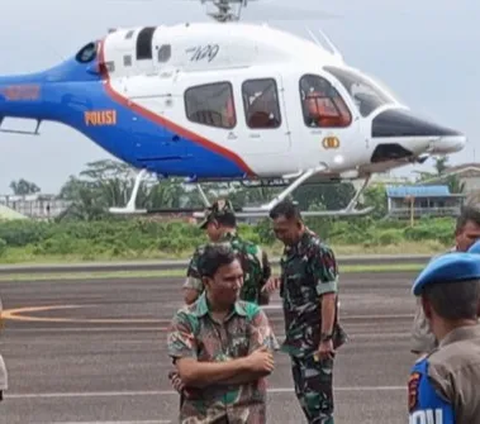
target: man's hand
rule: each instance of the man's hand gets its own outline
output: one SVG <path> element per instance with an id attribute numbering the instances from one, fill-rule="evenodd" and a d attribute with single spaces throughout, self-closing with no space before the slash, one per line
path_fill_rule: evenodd
<path id="1" fill-rule="evenodd" d="M 270 294 L 276 290 L 280 287 L 281 282 L 280 278 L 276 277 L 270 277 L 269 279 L 262 289 L 262 292 L 266 292 Z"/>
<path id="2" fill-rule="evenodd" d="M 330 338 L 330 340 L 321 342 L 317 351 L 315 354 L 315 357 L 317 361 L 322 361 L 328 359 L 333 359 L 335 355 L 335 351 L 333 347 L 333 342 Z"/>
<path id="3" fill-rule="evenodd" d="M 168 377 L 174 389 L 179 393 L 181 393 L 185 388 L 185 386 L 182 381 L 179 374 L 175 371 L 171 371 L 170 373 L 169 371 Z"/>
<path id="4" fill-rule="evenodd" d="M 272 353 L 264 346 L 263 346 L 253 352 L 245 358 L 245 363 L 247 367 L 251 372 L 260 373 L 269 373 L 273 371 L 274 367 L 274 361 Z"/>

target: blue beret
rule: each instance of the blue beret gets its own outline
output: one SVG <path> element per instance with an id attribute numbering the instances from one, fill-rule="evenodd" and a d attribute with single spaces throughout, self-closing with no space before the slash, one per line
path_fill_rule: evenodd
<path id="1" fill-rule="evenodd" d="M 469 253 L 480 254 L 480 240 L 478 240 L 466 251 Z"/>
<path id="2" fill-rule="evenodd" d="M 438 283 L 451 282 L 456 282 L 475 279 L 480 279 L 480 259 L 477 254 L 467 253 L 448 253 L 432 260 L 424 269 L 416 279 L 413 285 L 412 291 L 415 296 L 420 295 L 422 290 L 426 285 Z"/>

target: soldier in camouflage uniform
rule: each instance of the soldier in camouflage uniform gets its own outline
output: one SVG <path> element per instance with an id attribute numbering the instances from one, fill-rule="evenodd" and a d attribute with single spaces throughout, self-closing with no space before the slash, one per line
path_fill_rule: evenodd
<path id="1" fill-rule="evenodd" d="M 337 290 L 338 272 L 336 260 L 333 251 L 305 226 L 295 205 L 289 201 L 283 201 L 270 211 L 276 237 L 284 243 L 285 247 L 281 262 L 281 277 L 268 283 L 265 289 L 271 291 L 279 287 L 283 303 L 286 338 L 281 349 L 290 355 L 296 395 L 307 419 L 310 424 L 333 424 L 334 401 L 333 394 L 333 370 L 335 349 L 346 342 L 347 336 L 337 321 Z"/>
<path id="2" fill-rule="evenodd" d="M 232 205 L 229 201 L 218 200 L 206 211 L 205 218 L 200 224 L 200 228 L 205 229 L 211 242 L 221 244 L 228 244 L 234 249 L 241 263 L 244 275 L 244 282 L 239 296 L 240 300 L 248 301 L 262 305 L 269 303 L 269 293 L 261 290 L 271 276 L 271 266 L 267 254 L 257 245 L 239 237 L 236 230 L 236 219 Z M 194 303 L 204 291 L 204 287 L 199 270 L 199 261 L 202 256 L 206 245 L 200 245 L 195 251 L 192 257 L 187 270 L 187 277 L 183 287 L 185 303 L 188 305 Z M 168 375 L 172 385 L 180 394 L 180 404 L 183 404 L 185 393 L 181 390 L 182 384 L 181 379 L 175 371 L 171 371 Z"/>
<path id="3" fill-rule="evenodd" d="M 173 360 L 187 393 L 180 408 L 180 423 L 199 424 L 215 423 L 220 424 L 262 424 L 266 422 L 266 377 L 273 371 L 274 365 L 272 352 L 275 346 L 275 337 L 265 314 L 256 304 L 237 300 L 243 281 L 243 273 L 240 263 L 230 245 L 211 244 L 205 248 L 202 256 L 198 262 L 198 270 L 205 288 L 196 303 L 182 307 L 175 315 L 167 338 L 169 355 Z"/>
<path id="4" fill-rule="evenodd" d="M 232 205 L 227 201 L 220 200 L 214 203 L 211 208 L 207 211 L 204 221 L 200 224 L 200 228 L 205 229 L 211 242 L 218 243 L 226 243 L 230 244 L 239 256 L 244 274 L 244 284 L 240 293 L 240 299 L 251 302 L 262 304 L 268 303 L 268 293 L 262 292 L 262 288 L 271 276 L 271 266 L 266 252 L 262 250 L 260 246 L 243 239 L 237 234 L 236 227 L 236 220 Z M 202 253 L 205 246 L 199 246 L 195 251 L 191 259 L 187 272 L 187 278 L 183 287 L 185 295 L 184 297 L 187 304 L 193 303 L 203 291 L 203 285 L 198 270 L 198 260 Z"/>

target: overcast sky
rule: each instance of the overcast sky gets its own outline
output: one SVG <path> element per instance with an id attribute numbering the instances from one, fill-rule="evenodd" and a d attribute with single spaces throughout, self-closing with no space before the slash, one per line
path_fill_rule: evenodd
<path id="1" fill-rule="evenodd" d="M 339 19 L 302 22 L 294 21 L 270 22 L 275 26 L 306 36 L 305 26 L 322 28 L 333 40 L 349 63 L 377 77 L 389 86 L 402 100 L 421 113 L 449 126 L 463 131 L 469 136 L 469 145 L 462 153 L 452 156 L 451 163 L 480 160 L 480 148 L 480 26 L 477 21 L 480 14 L 480 0 L 338 0 L 333 1 L 297 0 L 290 3 L 309 9 L 316 9 L 341 15 Z M 104 35 L 109 27 L 171 24 L 184 21 L 208 20 L 199 1 L 178 0 L 4 0 L 0 20 L 0 74 L 21 73 L 44 69 L 74 54 L 83 45 Z M 86 162 L 110 157 L 106 152 L 72 129 L 54 123 L 44 123 L 39 137 L 0 134 L 0 194 L 10 193 L 9 184 L 14 179 L 25 178 L 36 182 L 44 192 L 56 192 L 71 174 L 79 174 Z M 251 2 L 243 17 L 259 16 L 268 19 L 268 6 L 289 5 L 288 0 L 266 0 L 258 3 Z M 414 169 L 429 169 L 431 161 L 425 165 Z M 401 173 L 412 171 L 411 166 Z M 276 17 L 280 10 L 275 6 Z"/>

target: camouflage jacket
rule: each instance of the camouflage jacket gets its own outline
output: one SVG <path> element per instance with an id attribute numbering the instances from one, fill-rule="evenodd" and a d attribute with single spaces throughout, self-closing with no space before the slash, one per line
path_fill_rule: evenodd
<path id="1" fill-rule="evenodd" d="M 263 345 L 274 351 L 278 344 L 264 312 L 255 304 L 237 300 L 232 311 L 222 323 L 214 321 L 209 312 L 205 291 L 195 303 L 181 308 L 174 316 L 167 339 L 169 357 L 176 358 L 193 358 L 201 362 L 209 362 L 226 361 L 246 356 Z M 187 388 L 188 394 L 181 405 L 180 416 L 180 423 L 194 423 L 203 424 L 217 422 L 234 422 L 238 424 L 255 424 L 266 423 L 266 379 L 262 378 L 257 381 L 245 384 L 215 384 L 203 389 Z"/>
<path id="2" fill-rule="evenodd" d="M 234 251 L 239 254 L 244 275 L 244 283 L 240 293 L 240 299 L 246 301 L 257 303 L 263 303 L 260 292 L 263 287 L 271 275 L 271 266 L 267 254 L 257 245 L 251 242 L 244 240 L 234 233 L 226 233 L 218 243 L 230 243 Z M 187 272 L 187 278 L 183 288 L 192 288 L 202 293 L 204 289 L 198 270 L 198 261 L 204 249 L 204 244 L 196 249 L 190 261 Z"/>
<path id="3" fill-rule="evenodd" d="M 298 244 L 294 246 L 286 246 L 281 259 L 281 280 L 280 295 L 282 299 L 285 319 L 285 340 L 281 349 L 293 356 L 302 357 L 313 353 L 319 348 L 321 331 L 321 295 L 330 292 L 337 293 L 338 269 L 333 251 L 318 238 L 314 233 L 307 229 Z M 339 325 L 335 316 L 334 335 L 334 345 L 338 346 L 346 341 L 346 335 Z"/>

